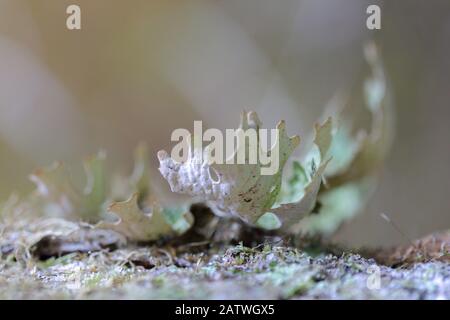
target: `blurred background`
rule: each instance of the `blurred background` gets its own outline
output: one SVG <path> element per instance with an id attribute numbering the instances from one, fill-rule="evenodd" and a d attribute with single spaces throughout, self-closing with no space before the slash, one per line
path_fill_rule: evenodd
<path id="1" fill-rule="evenodd" d="M 80 159 L 102 147 L 107 150 L 111 167 L 129 170 L 132 164 L 132 151 L 140 139 L 148 141 L 153 155 L 152 162 L 158 180 L 156 151 L 171 148 L 170 135 L 174 128 L 192 128 L 194 120 L 204 120 L 206 126 L 223 129 L 237 127 L 240 112 L 243 108 L 256 110 L 267 127 L 273 127 L 279 119 L 286 119 L 289 133 L 305 135 L 311 131 L 313 124 L 336 93 L 352 84 L 363 64 L 362 44 L 373 38 L 380 47 L 393 93 L 396 110 L 395 141 L 377 192 L 366 211 L 343 227 L 336 238 L 351 245 L 382 245 L 406 242 L 399 234 L 378 215 L 386 212 L 411 239 L 438 230 L 450 228 L 450 86 L 450 0 L 363 1 L 359 0 L 215 0 L 208 1 L 122 0 L 0 0 L 0 203 L 14 190 L 24 194 L 34 188 L 27 175 L 36 167 L 49 164 L 57 159 L 67 162 L 77 178 L 82 170 Z M 369 4 L 378 4 L 382 9 L 382 30 L 369 31 L 366 27 L 366 9 Z M 74 3 L 81 7 L 82 30 L 66 29 L 66 7 Z"/>

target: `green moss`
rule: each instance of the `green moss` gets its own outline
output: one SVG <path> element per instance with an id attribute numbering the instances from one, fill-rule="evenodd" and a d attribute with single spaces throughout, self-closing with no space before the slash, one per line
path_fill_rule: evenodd
<path id="1" fill-rule="evenodd" d="M 84 254 L 71 254 L 61 257 L 40 261 L 32 257 L 16 259 L 14 254 L 0 257 L 0 298 L 7 299 L 108 299 L 244 299 L 309 298 L 332 299 L 424 299 L 450 298 L 450 265 L 440 262 L 421 263 L 398 269 L 375 265 L 374 261 L 349 253 L 339 256 L 319 254 L 313 256 L 294 248 L 267 244 L 251 248 L 241 244 L 234 246 L 211 246 L 208 250 L 199 252 L 179 252 L 169 258 L 169 249 L 163 251 L 158 246 L 129 247 L 109 252 L 103 251 Z M 380 290 L 370 290 L 367 286 L 368 268 L 378 267 L 382 281 Z M 176 263 L 179 258 L 189 262 L 182 265 Z"/>

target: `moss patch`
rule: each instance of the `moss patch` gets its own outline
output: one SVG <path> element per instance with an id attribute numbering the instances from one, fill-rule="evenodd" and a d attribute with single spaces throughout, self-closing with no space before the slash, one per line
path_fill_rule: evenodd
<path id="1" fill-rule="evenodd" d="M 252 248 L 241 245 L 218 247 L 213 246 L 194 252 L 174 253 L 172 249 L 153 246 L 127 247 L 113 251 L 104 250 L 90 253 L 75 253 L 58 258 L 51 258 L 43 262 L 33 257 L 26 260 L 16 259 L 13 254 L 3 255 L 0 261 L 0 298 L 7 299 L 174 299 L 314 299 L 450 299 L 450 265 L 442 262 L 418 263 L 401 269 L 378 265 L 374 260 L 363 258 L 355 254 L 344 254 L 340 256 L 324 254 L 313 257 L 302 251 L 291 247 L 267 244 Z M 374 272 L 380 275 L 380 288 L 369 288 Z"/>

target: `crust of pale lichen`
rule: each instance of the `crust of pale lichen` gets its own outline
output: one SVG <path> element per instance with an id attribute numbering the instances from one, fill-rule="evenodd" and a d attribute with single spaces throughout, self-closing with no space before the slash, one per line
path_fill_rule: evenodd
<path id="1" fill-rule="evenodd" d="M 450 299 L 450 265 L 440 262 L 419 263 L 406 268 L 396 269 L 378 265 L 374 260 L 362 258 L 354 254 L 312 256 L 305 252 L 291 247 L 267 244 L 252 248 L 241 246 L 212 247 L 191 252 L 173 252 L 171 248 L 157 247 L 126 248 L 110 252 L 104 251 L 89 254 L 77 253 L 42 261 L 31 259 L 22 263 L 6 256 L 0 260 L 0 298 L 5 299 L 156 299 L 358 299 Z M 367 285 L 374 270 L 378 270 L 381 278 L 380 289 L 372 289 Z"/>
<path id="2" fill-rule="evenodd" d="M 102 242 L 93 229 L 70 230 L 71 226 L 53 223 L 52 230 L 60 231 L 55 243 L 50 239 L 27 245 L 19 240 L 23 237 L 42 230 L 42 226 L 25 225 L 3 229 L 3 235 L 0 241 L 0 299 L 194 299 L 408 299 L 450 299 L 450 264 L 442 261 L 431 260 L 394 267 L 386 266 L 341 249 L 326 253 L 331 246 L 321 247 L 317 240 L 301 241 L 302 249 L 294 247 L 295 242 L 272 233 L 265 233 L 245 244 L 231 244 L 243 239 L 245 234 L 255 234 L 246 225 L 238 222 L 228 221 L 229 225 L 214 236 L 201 233 L 212 222 L 208 218 L 193 227 L 192 234 L 179 243 L 167 241 L 155 244 L 140 245 L 115 241 L 113 235 L 102 234 Z M 368 284 L 374 272 L 378 272 L 381 280 L 379 289 L 372 289 Z M 57 244 L 79 249 L 71 253 L 55 251 Z M 230 234 L 230 229 L 243 229 Z M 83 238 L 91 241 L 83 244 Z M 193 211 L 206 209 L 200 207 Z"/>

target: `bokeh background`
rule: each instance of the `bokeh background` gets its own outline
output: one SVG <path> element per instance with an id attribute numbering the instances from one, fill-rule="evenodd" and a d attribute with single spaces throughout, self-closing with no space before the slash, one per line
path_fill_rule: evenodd
<path id="1" fill-rule="evenodd" d="M 354 81 L 363 64 L 362 46 L 367 40 L 374 39 L 381 49 L 396 107 L 395 141 L 377 192 L 366 211 L 342 228 L 336 238 L 352 245 L 384 245 L 407 241 L 379 216 L 379 212 L 386 212 L 411 239 L 434 231 L 450 228 L 450 60 L 450 0 L 432 0 L 364 1 L 358 0 L 228 0 L 195 1 L 137 0 L 0 0 L 0 203 L 14 190 L 24 194 L 33 188 L 27 177 L 34 167 L 48 164 L 57 159 L 67 161 L 77 178 L 82 170 L 80 160 L 102 147 L 107 150 L 111 167 L 127 170 L 132 166 L 132 150 L 140 140 L 147 140 L 151 148 L 156 177 L 156 152 L 163 148 L 169 149 L 171 130 L 181 127 L 192 129 L 193 121 L 202 119 L 210 127 L 233 128 L 237 125 L 239 113 L 243 108 L 257 110 L 268 128 L 281 119 L 287 119 L 289 133 L 307 134 L 332 97 Z M 369 4 L 379 4 L 382 9 L 382 30 L 372 32 L 365 27 L 366 9 Z M 82 30 L 70 31 L 66 28 L 66 6 L 77 3 L 81 8 Z"/>

